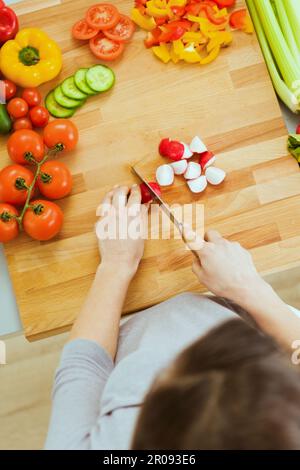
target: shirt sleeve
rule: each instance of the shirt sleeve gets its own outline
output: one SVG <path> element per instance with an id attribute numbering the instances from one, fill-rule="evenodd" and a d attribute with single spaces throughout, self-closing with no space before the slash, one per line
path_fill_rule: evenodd
<path id="1" fill-rule="evenodd" d="M 92 430 L 96 425 L 100 412 L 100 402 L 102 393 L 108 378 L 114 367 L 113 359 L 95 342 L 82 339 L 77 339 L 70 342 L 64 347 L 59 367 L 56 372 L 53 390 L 51 418 L 45 448 L 49 449 L 90 449 L 90 437 Z"/>

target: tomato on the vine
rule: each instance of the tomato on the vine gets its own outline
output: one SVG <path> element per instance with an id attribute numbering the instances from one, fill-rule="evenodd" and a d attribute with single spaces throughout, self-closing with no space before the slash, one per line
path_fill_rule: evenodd
<path id="1" fill-rule="evenodd" d="M 32 124 L 30 119 L 26 117 L 24 117 L 22 118 L 16 119 L 13 123 L 13 127 L 14 131 L 20 130 L 23 129 L 32 129 Z"/>
<path id="2" fill-rule="evenodd" d="M 32 172 L 27 168 L 21 165 L 9 165 L 0 171 L 0 201 L 15 205 L 21 205 L 25 203 L 28 193 L 28 189 L 34 180 L 34 176 Z"/>
<path id="3" fill-rule="evenodd" d="M 0 203 L 0 242 L 5 243 L 17 237 L 19 232 L 19 226 L 16 217 L 18 216 L 18 212 L 16 208 L 8 204 L 4 203 Z"/>
<path id="4" fill-rule="evenodd" d="M 26 233 L 36 240 L 43 241 L 49 240 L 58 234 L 63 224 L 63 213 L 59 206 L 51 201 L 41 200 L 36 200 L 31 202 L 30 207 L 26 210 L 23 221 L 23 226 Z"/>
<path id="5" fill-rule="evenodd" d="M 14 97 L 16 95 L 17 89 L 16 85 L 11 81 L 7 79 L 3 80 L 3 81 L 5 89 L 5 97 L 6 101 L 8 101 Z"/>
<path id="6" fill-rule="evenodd" d="M 26 116 L 28 112 L 28 105 L 27 103 L 24 99 L 16 97 L 16 98 L 11 99 L 7 105 L 7 111 L 11 117 L 12 117 L 16 119 L 21 118 Z"/>
<path id="7" fill-rule="evenodd" d="M 45 127 L 44 132 L 44 141 L 46 145 L 49 149 L 53 149 L 69 151 L 73 150 L 76 146 L 78 142 L 79 136 L 78 129 L 72 121 L 65 119 L 57 119 L 52 121 Z"/>
<path id="8" fill-rule="evenodd" d="M 66 196 L 71 192 L 72 188 L 72 176 L 69 169 L 65 164 L 61 162 L 56 160 L 52 160 L 44 163 L 41 167 L 39 176 L 37 181 L 38 187 L 41 193 L 46 197 L 50 199 L 58 199 L 62 198 Z"/>
<path id="9" fill-rule="evenodd" d="M 30 109 L 29 114 L 30 119 L 34 127 L 36 127 L 40 128 L 44 127 L 48 124 L 49 118 L 50 116 L 48 111 L 45 107 L 41 106 L 35 106 Z"/>
<path id="10" fill-rule="evenodd" d="M 7 147 L 8 153 L 10 157 L 13 161 L 17 163 L 24 164 L 32 162 L 33 160 L 40 161 L 43 159 L 45 153 L 45 149 L 43 140 L 41 136 L 37 133 L 32 130 L 22 129 L 15 132 L 10 136 L 7 142 Z"/>
<path id="11" fill-rule="evenodd" d="M 41 103 L 42 99 L 42 95 L 41 94 L 37 88 L 25 88 L 22 93 L 22 98 L 25 100 L 29 107 L 32 107 L 37 106 Z"/>

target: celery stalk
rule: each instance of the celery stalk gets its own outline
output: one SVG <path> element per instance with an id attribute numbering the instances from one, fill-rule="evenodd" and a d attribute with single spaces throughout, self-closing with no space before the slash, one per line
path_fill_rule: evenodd
<path id="1" fill-rule="evenodd" d="M 282 2 L 286 11 L 291 26 L 294 33 L 294 36 L 300 52 L 300 4 L 299 0 L 282 0 Z"/>
<path id="2" fill-rule="evenodd" d="M 272 81 L 275 89 L 278 95 L 283 102 L 295 113 L 300 111 L 300 104 L 293 93 L 288 87 L 282 79 L 275 64 L 273 56 L 268 43 L 254 3 L 254 0 L 247 0 L 248 7 L 251 15 L 252 19 L 260 44 Z"/>
<path id="3" fill-rule="evenodd" d="M 300 68 L 300 50 L 298 47 L 288 16 L 282 0 L 273 0 L 277 13 L 277 18 L 284 36 L 287 42 L 289 48 L 296 62 L 298 67 Z M 300 30 L 299 32 L 298 34 L 300 34 Z M 299 7 L 300 9 L 300 4 Z"/>
<path id="4" fill-rule="evenodd" d="M 253 0 L 268 42 L 278 68 L 286 84 L 290 90 L 295 90 L 296 95 L 299 91 L 300 87 L 300 70 L 296 63 L 279 26 L 272 7 L 269 0 Z"/>

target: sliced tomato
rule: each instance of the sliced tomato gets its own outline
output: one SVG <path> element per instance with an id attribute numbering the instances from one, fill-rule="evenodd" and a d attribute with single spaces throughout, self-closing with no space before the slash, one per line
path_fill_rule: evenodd
<path id="1" fill-rule="evenodd" d="M 135 27 L 133 22 L 128 16 L 124 15 L 120 15 L 119 21 L 118 22 L 112 29 L 106 30 L 103 31 L 106 37 L 107 37 L 115 41 L 125 41 L 129 40 L 132 36 L 135 30 Z"/>
<path id="2" fill-rule="evenodd" d="M 237 10 L 231 13 L 229 22 L 230 22 L 231 27 L 242 30 L 245 28 L 245 23 L 247 15 L 247 10 L 245 9 L 239 9 L 241 10 Z"/>
<path id="3" fill-rule="evenodd" d="M 107 4 L 103 3 L 104 4 L 97 4 L 90 7 L 87 11 L 86 16 L 86 20 L 89 26 L 96 29 L 101 30 L 108 30 L 114 27 L 118 23 L 120 16 L 119 12 L 115 6 L 111 4 Z"/>
<path id="4" fill-rule="evenodd" d="M 123 42 L 118 42 L 111 39 L 107 37 L 101 32 L 94 38 L 90 39 L 89 44 L 90 48 L 92 52 L 98 59 L 103 60 L 111 61 L 117 59 L 123 52 L 125 47 Z"/>
<path id="5" fill-rule="evenodd" d="M 77 22 L 74 25 L 72 29 L 72 34 L 75 39 L 84 40 L 88 40 L 94 37 L 98 34 L 99 30 L 90 26 L 89 25 L 85 19 L 82 19 Z"/>

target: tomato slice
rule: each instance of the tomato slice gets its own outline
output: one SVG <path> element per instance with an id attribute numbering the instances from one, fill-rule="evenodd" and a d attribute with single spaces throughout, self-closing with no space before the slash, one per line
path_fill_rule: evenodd
<path id="1" fill-rule="evenodd" d="M 117 9 L 114 5 L 108 4 L 97 4 L 90 7 L 87 11 L 86 16 L 86 20 L 89 25 L 93 28 L 103 30 L 107 30 L 112 28 L 119 22 L 120 15 Z"/>
<path id="2" fill-rule="evenodd" d="M 117 59 L 123 52 L 125 47 L 123 42 L 118 42 L 111 39 L 107 37 L 101 32 L 95 37 L 91 39 L 89 43 L 92 52 L 98 59 L 110 61 Z"/>
<path id="3" fill-rule="evenodd" d="M 99 30 L 91 27 L 87 22 L 85 19 L 82 19 L 77 22 L 74 25 L 72 29 L 72 34 L 75 39 L 83 40 L 87 40 L 92 38 L 96 36 L 98 34 Z"/>
<path id="4" fill-rule="evenodd" d="M 118 22 L 112 29 L 106 30 L 103 31 L 106 37 L 107 37 L 115 41 L 125 41 L 129 40 L 132 36 L 134 32 L 135 28 L 134 24 L 130 18 L 125 15 L 120 15 L 119 21 Z"/>

